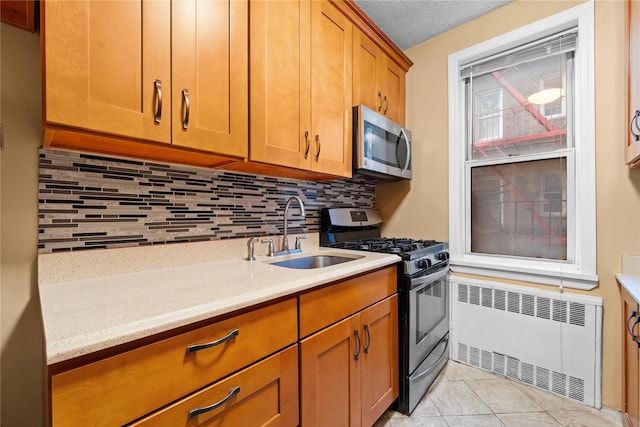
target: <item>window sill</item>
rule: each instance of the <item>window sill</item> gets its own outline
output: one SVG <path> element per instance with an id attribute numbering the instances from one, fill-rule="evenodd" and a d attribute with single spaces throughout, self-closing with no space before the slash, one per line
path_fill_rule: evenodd
<path id="1" fill-rule="evenodd" d="M 578 271 L 572 266 L 564 265 L 561 270 L 559 263 L 553 266 L 556 268 L 548 268 L 548 264 L 544 266 L 532 266 L 521 263 L 517 264 L 501 263 L 497 261 L 488 262 L 482 261 L 463 259 L 457 259 L 452 257 L 450 261 L 450 268 L 453 272 L 479 275 L 505 279 L 529 282 L 575 289 L 586 290 L 592 290 L 598 286 L 598 276 L 594 274 L 590 274 Z"/>

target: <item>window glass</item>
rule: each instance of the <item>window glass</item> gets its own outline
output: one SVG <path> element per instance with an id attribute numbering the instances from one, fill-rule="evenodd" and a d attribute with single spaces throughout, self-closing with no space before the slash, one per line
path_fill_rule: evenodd
<path id="1" fill-rule="evenodd" d="M 535 59 L 476 76 L 472 74 L 466 79 L 467 93 L 471 100 L 468 105 L 471 109 L 471 142 L 470 159 L 475 160 L 545 152 L 566 148 L 572 144 L 568 134 L 571 130 L 567 123 L 571 118 L 566 115 L 566 105 L 573 102 L 573 81 L 571 74 L 573 52 L 565 52 L 560 54 Z"/>
<path id="2" fill-rule="evenodd" d="M 567 177 L 566 157 L 483 166 L 475 166 L 471 168 L 471 251 L 475 253 L 567 260 Z"/>

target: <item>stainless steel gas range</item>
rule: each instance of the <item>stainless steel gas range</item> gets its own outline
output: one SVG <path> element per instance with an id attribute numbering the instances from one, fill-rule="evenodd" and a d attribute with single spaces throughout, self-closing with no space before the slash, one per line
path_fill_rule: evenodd
<path id="1" fill-rule="evenodd" d="M 367 208 L 337 208 L 323 210 L 320 240 L 322 246 L 347 249 L 399 254 L 402 259 L 398 269 L 399 331 L 399 380 L 400 388 L 396 410 L 410 415 L 449 358 L 449 292 L 448 287 L 449 253 L 447 243 L 430 240 L 418 240 L 406 238 L 386 238 L 381 236 L 382 219 L 378 210 Z"/>

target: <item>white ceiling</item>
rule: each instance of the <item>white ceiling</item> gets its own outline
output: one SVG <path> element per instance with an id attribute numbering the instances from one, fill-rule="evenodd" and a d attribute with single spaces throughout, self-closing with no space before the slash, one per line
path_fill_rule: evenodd
<path id="1" fill-rule="evenodd" d="M 512 2 L 514 0 L 354 0 L 358 5 L 402 50 L 407 49 L 493 10 Z"/>

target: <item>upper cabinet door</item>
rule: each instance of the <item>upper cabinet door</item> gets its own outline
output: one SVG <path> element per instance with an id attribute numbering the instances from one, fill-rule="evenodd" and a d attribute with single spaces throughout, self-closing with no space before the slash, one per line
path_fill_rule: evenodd
<path id="1" fill-rule="evenodd" d="M 104 133 L 168 143 L 171 139 L 170 100 L 171 95 L 170 44 L 170 3 L 165 1 L 52 1 L 44 4 L 42 21 L 45 76 L 44 81 L 45 121 L 50 124 L 76 127 Z"/>
<path id="2" fill-rule="evenodd" d="M 360 31 L 356 29 L 353 36 L 354 56 L 353 69 L 353 95 L 355 104 L 362 104 L 375 111 L 380 113 L 384 104 L 381 89 L 378 84 L 382 79 L 381 72 L 383 72 L 383 67 L 381 66 L 383 53 L 374 42 Z"/>
<path id="3" fill-rule="evenodd" d="M 308 170 L 310 143 L 310 104 L 309 100 L 310 58 L 310 4 L 308 0 L 293 1 L 251 1 L 251 27 L 250 31 L 251 57 L 250 83 L 251 89 L 251 141 L 250 160 L 255 161 Z"/>
<path id="4" fill-rule="evenodd" d="M 212 1 L 176 1 L 172 3 L 172 53 L 173 143 L 180 146 L 237 156 L 247 156 L 248 144 L 248 2 L 240 0 Z"/>
<path id="5" fill-rule="evenodd" d="M 626 145 L 626 163 L 632 166 L 640 166 L 640 59 L 640 2 L 627 0 L 627 15 L 628 21 L 627 25 L 628 49 L 628 126 Z"/>
<path id="6" fill-rule="evenodd" d="M 406 124 L 405 123 L 405 72 L 398 65 L 385 55 L 385 59 L 383 65 L 381 89 L 383 96 L 383 102 L 382 113 L 391 120 L 402 125 Z"/>
<path id="7" fill-rule="evenodd" d="M 327 1 L 312 1 L 311 41 L 311 121 L 312 137 L 311 146 L 312 170 L 329 174 L 350 177 L 352 168 L 351 132 L 352 126 L 352 36 L 353 28 L 351 23 L 343 14 Z"/>
<path id="8" fill-rule="evenodd" d="M 405 119 L 405 71 L 369 38 L 360 31 L 354 31 L 354 68 L 353 72 L 354 100 L 355 104 L 363 104 L 368 107 L 395 122 L 404 125 Z"/>

